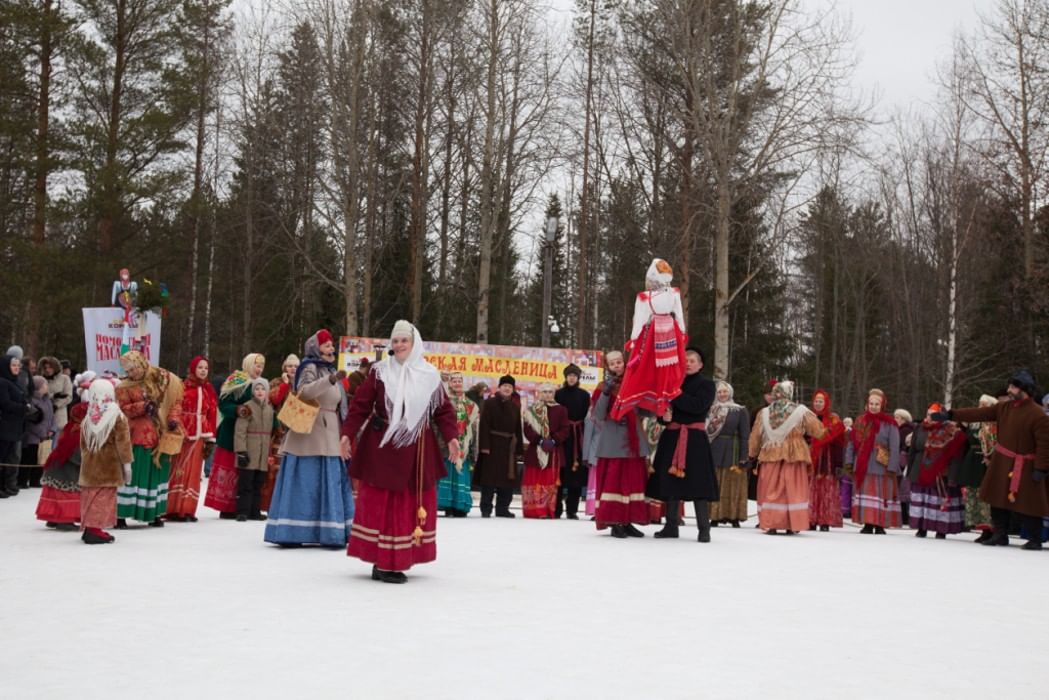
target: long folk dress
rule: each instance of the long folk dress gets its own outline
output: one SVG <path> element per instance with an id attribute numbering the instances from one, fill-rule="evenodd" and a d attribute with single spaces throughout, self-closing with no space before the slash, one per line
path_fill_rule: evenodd
<path id="1" fill-rule="evenodd" d="M 711 452 L 719 489 L 720 498 L 710 506 L 710 518 L 712 522 L 746 521 L 747 517 L 748 485 L 748 470 L 740 465 L 746 463 L 751 429 L 750 415 L 746 408 L 740 407 L 728 411 L 719 430 L 711 441 Z M 708 417 L 708 435 L 712 426 Z"/>
<path id="2" fill-rule="evenodd" d="M 265 512 L 269 511 L 280 465 L 280 449 L 287 431 L 286 427 L 278 421 L 273 431 L 271 445 L 271 457 L 265 480 L 260 493 L 260 509 Z M 279 413 L 290 392 L 291 384 L 282 377 L 271 380 L 269 397 L 270 403 L 273 407 L 275 415 Z"/>
<path id="3" fill-rule="evenodd" d="M 235 428 L 238 409 L 252 399 L 251 385 L 247 373 L 238 371 L 228 377 L 224 384 L 218 402 L 219 423 L 216 432 L 216 445 L 204 505 L 218 511 L 229 518 L 235 515 L 237 506 L 237 479 L 238 475 L 234 450 Z"/>
<path id="4" fill-rule="evenodd" d="M 961 490 L 956 481 L 966 447 L 966 432 L 953 422 L 936 423 L 927 419 L 915 429 L 912 435 L 909 456 L 908 478 L 910 485 L 909 525 L 912 529 L 946 535 L 959 533 L 964 530 L 964 509 Z"/>
<path id="5" fill-rule="evenodd" d="M 63 524 L 72 524 L 79 521 L 80 513 L 80 497 L 79 476 L 81 459 L 80 448 L 80 436 L 81 424 L 87 412 L 88 402 L 81 402 L 71 407 L 68 412 L 68 420 L 59 438 L 57 445 L 48 457 L 43 469 L 43 475 L 41 479 L 41 493 L 36 512 L 37 519 L 50 523 Z"/>
<path id="6" fill-rule="evenodd" d="M 334 365 L 314 359 L 303 359 L 296 380 L 299 398 L 318 403 L 320 409 L 310 433 L 287 432 L 281 451 L 282 459 L 266 522 L 264 541 L 280 545 L 316 544 L 332 547 L 341 547 L 346 545 L 354 515 L 355 505 L 345 463 L 341 457 L 339 411 L 343 396 L 341 384 L 330 382 L 330 376 L 336 372 Z"/>
<path id="7" fill-rule="evenodd" d="M 827 432 L 817 415 L 803 405 L 797 404 L 781 424 L 773 429 L 768 407 L 761 409 L 749 438 L 749 457 L 759 462 L 757 503 L 760 528 L 764 530 L 785 530 L 797 532 L 808 529 L 810 525 L 809 505 L 810 481 L 812 468 L 810 449 L 804 437 L 822 438 Z"/>
<path id="8" fill-rule="evenodd" d="M 900 470 L 899 430 L 893 417 L 884 413 L 874 414 L 867 412 L 856 420 L 846 449 L 845 463 L 854 465 L 854 475 L 852 519 L 856 523 L 885 528 L 896 528 L 901 526 L 902 517 L 898 491 L 897 476 Z"/>
<path id="9" fill-rule="evenodd" d="M 963 492 L 965 515 L 965 526 L 971 529 L 989 529 L 991 525 L 990 506 L 979 498 L 979 488 L 987 470 L 987 464 L 993 454 L 997 440 L 997 427 L 994 422 L 971 425 L 967 432 L 968 448 L 961 465 L 957 481 Z"/>
<path id="10" fill-rule="evenodd" d="M 346 554 L 372 564 L 385 571 L 407 571 L 414 565 L 436 560 L 436 482 L 446 474 L 445 461 L 431 426 L 431 421 L 446 443 L 456 438 L 458 433 L 455 410 L 440 385 L 431 402 L 431 411 L 418 442 L 401 447 L 390 444 L 379 446 L 388 426 L 389 417 L 386 390 L 377 369 L 373 369 L 355 393 L 341 430 L 342 434 L 355 441 L 350 474 L 360 480 L 359 505 Z M 414 537 L 417 527 L 421 527 L 421 538 Z"/>
<path id="11" fill-rule="evenodd" d="M 449 400 L 455 412 L 457 429 L 457 437 L 460 443 L 462 458 L 461 464 L 456 464 L 445 457 L 447 475 L 438 482 L 437 487 L 438 508 L 460 516 L 466 516 L 474 505 L 471 490 L 472 473 L 477 449 L 477 433 L 480 411 L 476 403 L 464 395 L 456 396 L 449 394 Z"/>
<path id="12" fill-rule="evenodd" d="M 163 435 L 169 432 L 167 422 L 172 421 L 181 428 L 182 400 L 182 384 L 180 379 L 166 370 L 151 367 L 146 371 L 160 378 L 152 382 L 126 380 L 115 389 L 116 399 L 129 423 L 133 454 L 131 483 L 119 487 L 117 494 L 118 517 L 122 519 L 130 518 L 145 522 L 152 522 L 166 513 L 170 472 L 170 455 L 160 453 L 159 448 Z M 153 395 L 148 388 L 150 384 L 159 387 L 159 394 Z M 156 407 L 156 413 L 150 416 L 146 406 Z"/>
<path id="13" fill-rule="evenodd" d="M 616 378 L 611 378 L 604 383 L 601 393 L 592 411 L 592 417 L 595 424 L 593 436 L 592 455 L 596 465 L 596 503 L 595 516 L 597 529 L 601 530 L 617 524 L 646 524 L 650 521 L 645 491 L 648 474 L 648 446 L 640 421 L 633 411 L 618 421 L 608 415 L 616 396 L 615 386 Z"/>
<path id="14" fill-rule="evenodd" d="M 825 398 L 826 406 L 822 414 L 817 414 L 827 432 L 822 438 L 812 438 L 810 444 L 810 457 L 814 468 L 809 501 L 810 527 L 843 527 L 843 513 L 841 505 L 841 486 L 839 480 L 839 471 L 843 468 L 844 453 L 846 441 L 844 425 L 837 414 L 831 412 L 829 395 Z"/>
<path id="15" fill-rule="evenodd" d="M 559 405 L 543 405 L 538 402 L 524 412 L 523 433 L 528 444 L 524 458 L 524 472 L 521 486 L 523 514 L 525 518 L 554 518 L 556 514 L 557 499 L 563 454 L 562 442 L 569 436 L 570 426 L 566 409 Z M 547 439 L 555 440 L 554 450 L 547 452 L 540 443 Z"/>
<path id="16" fill-rule="evenodd" d="M 217 395 L 209 382 L 199 382 L 193 376 L 194 366 L 186 382 L 182 405 L 183 421 L 186 430 L 181 453 L 175 457 L 170 480 L 167 510 L 167 516 L 195 517 L 199 499 L 205 447 L 207 442 L 214 439 L 217 416 Z"/>
<path id="17" fill-rule="evenodd" d="M 685 374 L 685 348 L 687 339 L 679 289 L 669 288 L 640 292 L 636 298 L 631 337 L 631 354 L 614 404 L 608 414 L 615 420 L 622 420 L 630 411 L 641 410 L 662 416 L 671 400 L 681 393 L 681 384 Z"/>

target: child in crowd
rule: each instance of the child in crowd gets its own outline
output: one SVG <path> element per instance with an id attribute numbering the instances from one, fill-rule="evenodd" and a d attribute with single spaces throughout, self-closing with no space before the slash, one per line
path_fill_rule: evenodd
<path id="1" fill-rule="evenodd" d="M 273 406 L 269 403 L 269 382 L 260 378 L 251 381 L 252 397 L 247 405 L 252 409 L 245 415 L 237 418 L 235 437 L 235 449 L 237 456 L 238 477 L 237 500 L 237 521 L 244 522 L 248 520 L 265 520 L 267 516 L 261 515 L 261 492 L 268 468 L 272 433 L 275 426 Z"/>

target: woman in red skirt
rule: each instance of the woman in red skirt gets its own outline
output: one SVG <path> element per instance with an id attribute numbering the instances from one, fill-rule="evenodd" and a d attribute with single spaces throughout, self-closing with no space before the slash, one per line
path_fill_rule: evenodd
<path id="1" fill-rule="evenodd" d="M 656 258 L 646 274 L 646 291 L 640 292 L 636 298 L 631 339 L 626 345 L 630 356 L 617 398 L 609 413 L 614 420 L 620 420 L 633 410 L 641 409 L 660 417 L 666 412 L 669 402 L 681 394 L 681 387 L 685 373 L 685 349 L 688 339 L 685 333 L 685 323 L 679 289 L 670 286 L 672 279 L 672 269 L 666 261 Z"/>
<path id="2" fill-rule="evenodd" d="M 537 400 L 523 414 L 523 434 L 528 443 L 524 460 L 525 467 L 521 486 L 524 517 L 551 519 L 555 518 L 559 485 L 559 476 L 564 453 L 562 445 L 568 436 L 571 428 L 566 408 L 554 401 L 555 389 L 554 384 L 544 383 L 539 387 Z"/>
<path id="3" fill-rule="evenodd" d="M 184 388 L 182 409 L 185 434 L 181 453 L 172 459 L 173 464 L 169 485 L 166 520 L 179 522 L 197 522 L 196 512 L 199 499 L 203 464 L 210 450 L 214 450 L 218 397 L 210 381 L 210 361 L 202 356 L 196 356 L 190 362 Z"/>
<path id="4" fill-rule="evenodd" d="M 438 370 L 424 359 L 422 337 L 413 325 L 404 320 L 396 322 L 390 339 L 391 355 L 375 365 L 355 394 L 342 427 L 343 457 L 349 459 L 352 445 L 351 477 L 361 480 L 347 554 L 373 564 L 372 579 L 388 583 L 405 583 L 405 572 L 414 565 L 436 560 L 436 481 L 446 475 L 443 456 L 430 426 L 432 420 L 446 442 L 452 463 L 461 459 L 455 410 L 447 398 Z"/>

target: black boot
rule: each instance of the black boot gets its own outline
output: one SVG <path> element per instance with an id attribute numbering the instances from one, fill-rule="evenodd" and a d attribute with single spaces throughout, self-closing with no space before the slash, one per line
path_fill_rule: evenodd
<path id="1" fill-rule="evenodd" d="M 731 520 L 730 523 L 732 528 L 737 528 L 737 529 L 741 527 L 741 524 L 739 520 Z"/>
<path id="2" fill-rule="evenodd" d="M 667 522 L 662 529 L 654 533 L 653 537 L 657 539 L 664 539 L 679 538 L 679 527 L 678 525 Z"/>
<path id="3" fill-rule="evenodd" d="M 153 521 L 148 524 L 149 527 L 159 528 L 165 525 L 164 521 L 158 517 Z"/>
<path id="4" fill-rule="evenodd" d="M 915 531 L 915 536 L 919 538 L 925 538 L 927 535 L 927 531 L 922 529 Z"/>
<path id="5" fill-rule="evenodd" d="M 988 530 L 983 530 L 979 536 L 974 542 L 980 544 L 984 543 L 993 536 L 993 530 L 987 529 Z"/>
<path id="6" fill-rule="evenodd" d="M 874 530 L 874 534 L 879 535 L 886 535 L 887 533 L 885 529 L 883 527 L 879 526 L 875 526 Z"/>
<path id="7" fill-rule="evenodd" d="M 1031 539 L 1025 543 L 1021 549 L 1035 551 L 1042 550 L 1043 548 L 1042 542 L 1038 539 Z"/>
<path id="8" fill-rule="evenodd" d="M 623 530 L 628 537 L 638 538 L 642 538 L 645 536 L 643 532 L 636 528 L 633 524 L 628 523 L 622 526 Z"/>
<path id="9" fill-rule="evenodd" d="M 622 525 L 615 524 L 611 526 L 611 537 L 623 539 L 628 537 Z"/>
<path id="10" fill-rule="evenodd" d="M 386 583 L 401 584 L 406 583 L 407 577 L 403 572 L 387 571 L 378 569 L 377 566 L 373 566 L 372 574 L 371 576 L 373 580 L 380 581 Z"/>
<path id="11" fill-rule="evenodd" d="M 873 525 L 867 524 L 860 530 L 860 534 L 874 534 L 874 529 Z"/>
<path id="12" fill-rule="evenodd" d="M 118 518 L 117 520 L 116 529 L 121 530 L 127 530 L 128 526 L 125 518 Z"/>
<path id="13" fill-rule="evenodd" d="M 777 535 L 779 534 L 777 529 L 770 529 L 766 531 L 766 534 L 771 535 Z"/>
<path id="14" fill-rule="evenodd" d="M 830 530 L 830 526 L 828 525 L 821 525 L 819 528 L 821 532 L 829 532 Z"/>
<path id="15" fill-rule="evenodd" d="M 709 502 L 704 500 L 697 500 L 693 502 L 696 515 L 698 532 L 697 541 L 701 543 L 707 543 L 711 542 L 710 531 L 712 524 L 709 517 Z"/>
<path id="16" fill-rule="evenodd" d="M 981 543 L 984 546 L 1009 546 L 1009 538 L 1006 531 L 995 531 L 991 536 Z"/>

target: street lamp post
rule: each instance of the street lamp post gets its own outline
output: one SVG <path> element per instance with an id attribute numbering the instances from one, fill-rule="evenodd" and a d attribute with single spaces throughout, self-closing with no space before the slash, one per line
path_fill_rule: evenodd
<path id="1" fill-rule="evenodd" d="M 553 249 L 556 237 L 559 220 L 556 216 L 549 216 L 546 221 L 543 264 L 544 268 L 542 322 L 541 347 L 550 347 L 550 326 L 551 310 Z"/>

